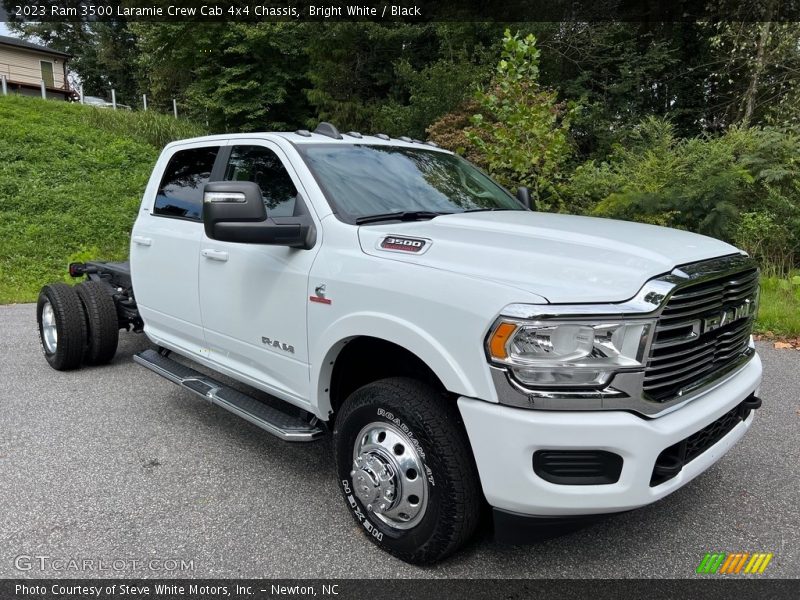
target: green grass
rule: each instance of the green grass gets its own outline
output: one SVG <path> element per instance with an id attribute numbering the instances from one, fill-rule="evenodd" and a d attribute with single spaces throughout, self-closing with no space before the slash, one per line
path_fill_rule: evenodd
<path id="1" fill-rule="evenodd" d="M 123 259 L 127 256 L 130 230 L 146 183 L 162 146 L 170 140 L 202 134 L 198 126 L 163 115 L 102 109 L 22 97 L 0 97 L 0 303 L 34 301 L 43 283 L 64 279 L 67 265 L 71 260 L 85 260 L 90 258 Z"/>
<path id="2" fill-rule="evenodd" d="M 762 277 L 761 286 L 760 306 L 756 329 L 762 333 L 769 333 L 779 336 L 800 336 L 800 275 L 794 275 L 788 278 L 768 277 Z"/>

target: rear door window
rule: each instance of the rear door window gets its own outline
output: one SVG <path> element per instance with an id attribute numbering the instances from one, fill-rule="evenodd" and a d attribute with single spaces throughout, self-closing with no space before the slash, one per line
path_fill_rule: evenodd
<path id="1" fill-rule="evenodd" d="M 155 215 L 201 221 L 202 215 L 203 187 L 209 180 L 219 150 L 219 146 L 194 148 L 178 151 L 172 156 L 165 171 L 157 193 L 154 208 Z"/>

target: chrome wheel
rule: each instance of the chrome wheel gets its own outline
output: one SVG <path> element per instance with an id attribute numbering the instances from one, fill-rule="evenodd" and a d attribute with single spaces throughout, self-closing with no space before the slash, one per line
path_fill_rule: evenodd
<path id="1" fill-rule="evenodd" d="M 403 530 L 412 528 L 423 519 L 428 500 L 428 485 L 423 463 L 411 438 L 396 426 L 383 422 L 374 422 L 363 428 L 357 437 L 354 448 L 352 469 L 350 473 L 355 494 L 365 507 L 381 521 L 390 527 Z"/>
<path id="2" fill-rule="evenodd" d="M 51 303 L 49 301 L 44 303 L 42 310 L 42 336 L 45 347 L 48 353 L 52 354 L 56 353 L 58 337 L 56 321 L 54 311 Z"/>

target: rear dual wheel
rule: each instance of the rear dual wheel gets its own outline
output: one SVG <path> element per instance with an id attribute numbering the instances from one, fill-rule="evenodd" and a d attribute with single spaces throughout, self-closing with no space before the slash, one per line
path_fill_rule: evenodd
<path id="1" fill-rule="evenodd" d="M 37 319 L 42 349 L 46 360 L 54 369 L 63 371 L 78 368 L 83 358 L 86 336 L 86 321 L 82 304 L 75 290 L 64 283 L 55 283 L 44 286 L 40 293 L 37 304 Z"/>
<path id="2" fill-rule="evenodd" d="M 87 341 L 83 360 L 90 365 L 99 365 L 108 363 L 113 359 L 118 345 L 119 325 L 115 303 L 109 293 L 105 284 L 95 281 L 85 281 L 74 287 L 81 302 L 85 313 L 87 325 Z"/>
<path id="3" fill-rule="evenodd" d="M 115 303 L 101 282 L 88 281 L 72 287 L 64 283 L 49 284 L 42 288 L 37 304 L 37 319 L 42 350 L 46 360 L 54 369 L 64 371 L 78 368 L 82 362 L 94 365 L 108 363 L 113 357 L 117 348 L 119 327 Z"/>

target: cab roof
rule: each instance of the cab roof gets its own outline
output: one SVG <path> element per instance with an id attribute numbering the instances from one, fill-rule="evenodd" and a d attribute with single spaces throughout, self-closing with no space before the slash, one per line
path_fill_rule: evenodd
<path id="1" fill-rule="evenodd" d="M 322 122 L 315 131 L 298 130 L 294 132 L 257 132 L 242 134 L 223 134 L 199 137 L 174 142 L 169 145 L 193 142 L 245 139 L 280 137 L 295 145 L 321 144 L 340 145 L 356 145 L 361 144 L 383 146 L 418 148 L 452 154 L 452 152 L 441 148 L 433 142 L 426 142 L 405 136 L 394 138 L 384 134 L 367 135 L 352 131 L 341 133 L 331 124 Z"/>

